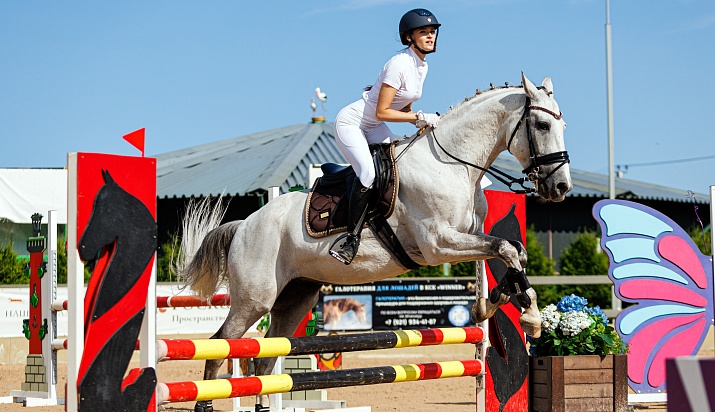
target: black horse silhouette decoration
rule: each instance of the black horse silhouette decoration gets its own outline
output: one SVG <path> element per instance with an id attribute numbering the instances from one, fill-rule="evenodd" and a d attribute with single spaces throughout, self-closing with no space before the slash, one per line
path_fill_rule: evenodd
<path id="1" fill-rule="evenodd" d="M 496 396 L 500 403 L 500 412 L 504 408 L 513 395 L 522 387 L 528 374 L 528 364 L 529 358 L 523 343 L 521 334 L 500 307 L 493 319 L 490 319 L 490 340 L 492 344 L 487 351 L 486 360 L 492 374 Z M 515 213 L 515 205 L 512 205 L 510 211 L 491 228 L 489 235 L 513 241 L 521 241 L 521 234 L 520 225 Z M 500 259 L 488 259 L 487 263 L 497 283 L 500 284 L 507 276 L 507 266 Z M 511 303 L 521 312 L 521 307 L 516 300 L 516 295 L 512 294 Z"/>
<path id="2" fill-rule="evenodd" d="M 146 411 L 152 400 L 156 384 L 156 372 L 152 367 L 134 371 L 124 378 L 138 338 L 144 313 L 148 282 L 151 271 L 145 270 L 152 261 L 156 246 L 156 223 L 150 211 L 141 201 L 118 185 L 107 170 L 102 170 L 104 184 L 96 195 L 91 216 L 78 244 L 80 257 L 93 269 L 85 299 L 85 347 L 80 367 L 78 383 L 79 406 L 82 411 Z"/>

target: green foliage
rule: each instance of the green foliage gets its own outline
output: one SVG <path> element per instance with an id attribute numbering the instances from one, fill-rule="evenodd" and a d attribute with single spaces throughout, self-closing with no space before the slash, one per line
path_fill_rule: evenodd
<path id="1" fill-rule="evenodd" d="M 0 284 L 25 284 L 29 282 L 25 274 L 25 269 L 24 269 L 26 261 L 19 259 L 16 253 L 13 251 L 12 242 L 8 242 L 0 245 Z"/>
<path id="2" fill-rule="evenodd" d="M 65 237 L 59 237 L 58 241 L 57 252 L 57 284 L 67 284 L 67 245 Z M 88 279 L 87 273 L 85 274 L 85 283 Z M 85 269 L 86 273 L 88 271 Z"/>
<path id="3" fill-rule="evenodd" d="M 584 232 L 577 237 L 571 245 L 563 251 L 561 258 L 561 275 L 566 276 L 589 275 L 608 275 L 609 260 L 607 255 L 600 250 L 599 239 L 595 232 Z M 582 296 L 594 304 L 604 307 L 611 307 L 611 285 L 565 285 L 561 287 L 560 294 L 574 294 Z"/>
<path id="4" fill-rule="evenodd" d="M 476 264 L 475 260 L 470 262 L 463 262 L 451 265 L 450 272 L 450 277 L 465 277 L 476 278 Z"/>
<path id="5" fill-rule="evenodd" d="M 398 276 L 399 277 L 444 277 L 444 273 L 442 265 L 437 265 L 435 266 L 423 266 L 418 269 L 410 271 Z"/>
<path id="6" fill-rule="evenodd" d="M 449 277 L 470 277 L 474 278 L 476 275 L 476 262 L 473 261 L 469 262 L 453 263 L 449 269 Z M 399 276 L 397 277 L 445 277 L 443 265 L 437 265 L 433 266 L 425 266 L 415 270 L 413 270 Z"/>
<path id="7" fill-rule="evenodd" d="M 58 239 L 57 252 L 57 284 L 67 284 L 67 243 L 64 237 L 60 236 Z M 84 283 L 87 284 L 91 276 L 91 273 L 86 266 L 84 269 Z"/>
<path id="8" fill-rule="evenodd" d="M 591 308 L 585 306 L 587 300 L 574 295 L 562 297 L 558 305 L 549 305 L 541 311 L 543 322 L 542 336 L 536 339 L 529 338 L 531 356 L 554 356 L 595 355 L 622 354 L 627 353 L 627 348 L 613 327 L 607 324 L 607 319 L 598 306 Z M 578 305 L 568 307 L 562 304 L 569 300 L 583 303 Z"/>
<path id="9" fill-rule="evenodd" d="M 528 259 L 526 269 L 526 273 L 530 276 L 550 276 L 555 275 L 554 268 L 554 262 L 545 255 L 543 246 L 536 235 L 535 230 L 531 225 L 526 231 L 526 247 Z"/>
<path id="10" fill-rule="evenodd" d="M 712 233 L 711 225 L 704 230 L 701 226 L 696 224 L 690 227 L 687 232 L 701 252 L 702 253 L 707 256 L 712 256 L 713 252 L 712 249 L 712 245 L 711 241 Z"/>
<path id="11" fill-rule="evenodd" d="M 160 246 L 157 251 L 157 282 L 168 282 L 177 281 L 172 262 L 176 260 L 177 254 L 179 249 L 178 238 L 176 235 L 172 235 L 169 240 L 161 245 Z"/>
<path id="12" fill-rule="evenodd" d="M 526 232 L 526 247 L 528 259 L 526 267 L 526 273 L 528 277 L 539 276 L 553 276 L 557 274 L 554 271 L 554 261 L 545 255 L 543 246 L 536 235 L 534 228 L 531 225 Z M 538 297 L 538 303 L 542 306 L 558 302 L 562 294 L 559 285 L 533 285 Z"/>

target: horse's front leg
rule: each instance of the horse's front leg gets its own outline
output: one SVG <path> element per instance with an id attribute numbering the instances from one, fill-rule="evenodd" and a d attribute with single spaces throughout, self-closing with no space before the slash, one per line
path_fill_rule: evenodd
<path id="1" fill-rule="evenodd" d="M 500 258 L 513 273 L 522 273 L 523 281 L 520 286 L 515 286 L 515 281 L 506 280 L 494 288 L 488 299 L 480 297 L 472 308 L 472 316 L 475 322 L 479 323 L 493 316 L 498 308 L 509 301 L 513 293 L 517 293 L 524 303 L 525 312 L 520 316 L 520 322 L 525 333 L 533 337 L 540 337 L 541 321 L 536 302 L 537 298 L 535 291 L 531 287 L 523 274 L 527 259 L 526 251 L 521 243 L 482 234 L 475 234 L 462 233 L 449 229 L 445 231 L 438 231 L 438 236 L 435 240 L 434 256 L 425 255 L 428 261 L 452 261 L 484 260 L 492 258 Z"/>
<path id="2" fill-rule="evenodd" d="M 541 329 L 541 319 L 537 304 L 537 296 L 534 290 L 531 286 L 526 276 L 524 271 L 517 271 L 510 268 L 504 277 L 509 288 L 510 293 L 516 297 L 516 302 L 525 310 L 520 317 L 520 323 L 523 331 L 528 335 L 535 338 L 540 337 Z"/>

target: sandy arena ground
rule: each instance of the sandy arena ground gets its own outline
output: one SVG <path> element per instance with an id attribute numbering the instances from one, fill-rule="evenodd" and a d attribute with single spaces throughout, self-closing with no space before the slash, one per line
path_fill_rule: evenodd
<path id="1" fill-rule="evenodd" d="M 409 409 L 414 412 L 430 412 L 438 410 L 442 412 L 476 411 L 475 395 L 476 391 L 475 379 L 470 377 L 448 379 L 353 387 L 328 389 L 328 400 L 345 400 L 348 407 L 363 406 L 371 406 L 374 412 L 400 411 Z M 440 346 L 395 349 L 343 354 L 343 369 L 354 368 L 470 359 L 474 359 L 474 345 L 446 345 Z M 203 372 L 203 361 L 174 361 L 160 363 L 158 367 L 158 379 L 163 382 L 197 380 L 201 380 Z M 24 377 L 24 364 L 0 364 L 0 397 L 9 395 L 10 390 L 19 389 Z M 60 397 L 64 397 L 64 387 L 66 380 L 66 363 L 60 358 L 58 365 L 59 389 Z M 650 412 L 667 410 L 664 403 L 633 405 L 635 411 L 644 410 Z M 165 405 L 165 411 L 193 411 L 193 402 Z M 230 411 L 232 407 L 231 400 L 219 400 L 214 402 L 214 406 L 217 411 Z M 0 412 L 26 410 L 19 404 L 0 404 Z M 63 406 L 35 408 L 30 410 L 57 412 L 65 410 Z M 241 405 L 254 405 L 254 398 L 241 398 Z M 713 350 L 709 348 L 700 352 L 699 356 L 714 356 Z M 132 367 L 138 367 L 138 362 L 133 362 Z M 226 372 L 225 365 L 221 373 Z"/>
<path id="2" fill-rule="evenodd" d="M 475 397 L 476 389 L 474 377 L 459 378 L 343 388 L 328 389 L 328 400 L 345 400 L 348 407 L 361 406 L 371 406 L 373 411 L 400 411 L 406 409 L 405 403 L 409 402 L 411 411 L 433 411 L 438 410 L 446 412 L 471 411 L 476 410 Z M 426 348 L 409 348 L 350 353 L 343 354 L 343 368 L 353 368 L 470 359 L 474 359 L 474 345 L 452 345 Z M 161 382 L 201 380 L 203 375 L 203 361 L 175 361 L 160 363 L 158 367 L 158 377 Z M 19 389 L 20 382 L 24 381 L 24 364 L 10 365 L 0 365 L 0 396 L 8 396 L 10 390 Z M 59 392 L 63 398 L 66 379 L 66 363 L 60 362 L 58 366 Z M 164 407 L 168 411 L 193 411 L 193 402 L 169 404 Z M 214 401 L 215 411 L 228 411 L 232 409 L 231 400 Z M 0 404 L 0 411 L 17 411 L 26 410 L 19 404 Z M 56 406 L 29 409 L 41 411 L 64 411 L 64 406 Z M 241 405 L 254 405 L 255 397 L 241 398 Z M 224 366 L 221 373 L 226 371 Z"/>

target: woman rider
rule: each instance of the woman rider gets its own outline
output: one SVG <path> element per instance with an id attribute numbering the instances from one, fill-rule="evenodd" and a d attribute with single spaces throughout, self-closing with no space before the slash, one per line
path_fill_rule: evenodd
<path id="1" fill-rule="evenodd" d="M 383 67 L 374 85 L 364 92 L 362 98 L 344 108 L 339 112 L 335 121 L 336 143 L 357 174 L 348 190 L 349 208 L 348 232 L 338 237 L 331 247 L 329 253 L 344 264 L 350 264 L 358 251 L 361 231 L 371 202 L 372 188 L 376 173 L 368 144 L 388 142 L 397 138 L 384 122 L 407 122 L 415 124 L 419 129 L 427 126 L 436 127 L 439 120 L 439 115 L 412 111 L 412 104 L 421 97 L 423 84 L 429 67 L 425 60 L 426 55 L 436 51 L 439 24 L 435 16 L 427 9 L 414 9 L 404 14 L 399 23 L 399 30 L 401 41 L 407 48 L 390 59 Z"/>

